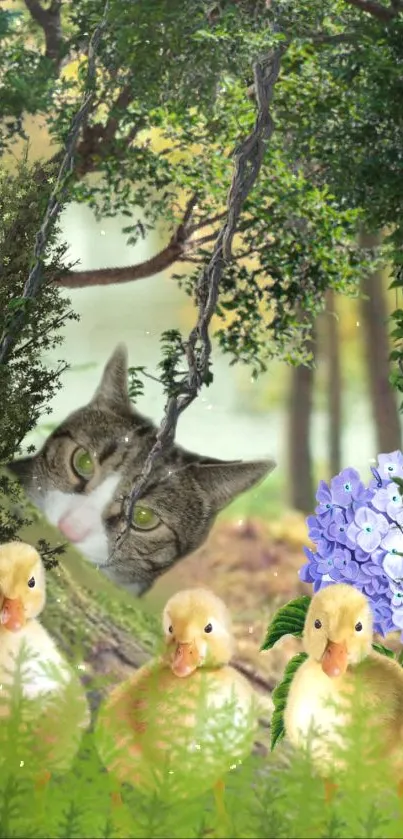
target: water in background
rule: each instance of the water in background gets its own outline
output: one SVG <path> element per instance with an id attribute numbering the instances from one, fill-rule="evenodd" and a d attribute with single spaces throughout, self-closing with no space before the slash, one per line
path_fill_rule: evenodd
<path id="1" fill-rule="evenodd" d="M 64 292 L 71 298 L 73 308 L 80 316 L 80 322 L 69 322 L 64 329 L 64 344 L 46 357 L 50 365 L 63 356 L 74 368 L 63 375 L 63 386 L 52 402 L 52 414 L 44 417 L 44 425 L 26 438 L 26 444 L 41 445 L 50 423 L 58 423 L 72 410 L 86 403 L 98 384 L 102 368 L 117 343 L 125 342 L 128 348 L 130 365 L 145 365 L 151 374 L 155 374 L 160 355 L 160 334 L 168 328 L 180 328 L 186 336 L 188 329 L 188 314 L 185 319 L 185 308 L 190 306 L 184 291 L 180 290 L 168 271 L 147 279 L 132 283 Z M 274 456 L 282 470 L 286 468 L 285 406 L 280 405 L 259 414 L 248 409 L 247 399 L 239 399 L 239 369 L 229 366 L 229 359 L 214 348 L 214 382 L 180 417 L 177 432 L 177 443 L 202 454 L 230 459 Z M 62 239 L 70 244 L 69 258 L 80 261 L 76 268 L 86 269 L 119 266 L 141 262 L 154 254 L 163 246 L 160 234 L 154 233 L 134 247 L 128 247 L 120 230 L 124 223 L 120 217 L 97 222 L 90 209 L 82 205 L 69 205 L 62 218 Z M 343 442 L 343 463 L 368 472 L 368 462 L 376 455 L 373 431 L 366 402 L 356 404 L 344 419 Z M 138 409 L 159 423 L 163 415 L 164 401 L 162 390 L 157 382 L 147 379 L 144 394 L 137 402 Z M 323 412 L 316 412 L 312 429 L 315 457 L 320 461 L 326 461 L 326 418 Z M 265 387 L 263 377 L 253 387 Z M 276 367 L 275 375 L 282 375 L 282 368 Z"/>

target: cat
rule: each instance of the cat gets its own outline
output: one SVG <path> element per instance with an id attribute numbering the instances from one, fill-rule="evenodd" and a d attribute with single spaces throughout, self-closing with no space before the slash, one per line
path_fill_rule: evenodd
<path id="1" fill-rule="evenodd" d="M 110 580 L 137 596 L 144 594 L 161 574 L 204 542 L 218 513 L 238 495 L 264 478 L 276 465 L 272 460 L 246 462 L 217 460 L 192 453 L 175 444 L 156 462 L 148 489 L 136 505 L 127 538 L 116 541 L 127 520 L 127 499 L 134 484 L 139 477 L 146 457 L 155 442 L 156 426 L 135 408 L 128 395 L 127 348 L 118 345 L 105 367 L 99 386 L 89 404 L 72 413 L 51 433 L 40 451 L 32 456 L 13 461 L 9 465 L 31 500 L 88 561 L 96 565 Z"/>

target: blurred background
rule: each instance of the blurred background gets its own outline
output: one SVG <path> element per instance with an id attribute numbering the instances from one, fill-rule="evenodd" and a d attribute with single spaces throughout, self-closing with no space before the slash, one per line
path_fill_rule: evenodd
<path id="1" fill-rule="evenodd" d="M 214 347 L 214 382 L 179 419 L 177 441 L 188 449 L 219 458 L 249 459 L 273 456 L 279 465 L 263 484 L 238 498 L 219 518 L 205 546 L 164 575 L 143 601 L 146 607 L 158 612 L 171 592 L 190 585 L 209 585 L 226 600 L 235 619 L 239 661 L 271 682 L 280 676 L 286 659 L 298 648 L 298 642 L 288 637 L 272 652 L 263 654 L 258 651 L 271 613 L 282 603 L 310 589 L 299 582 L 298 570 L 304 561 L 303 546 L 309 543 L 304 519 L 314 510 L 317 481 L 326 480 L 348 465 L 360 470 L 364 481 L 370 479 L 370 466 L 379 452 L 400 448 L 401 425 L 396 397 L 388 382 L 388 312 L 394 302 L 393 292 L 387 292 L 388 276 L 367 277 L 359 300 L 328 297 L 326 310 L 317 320 L 313 349 L 314 366 L 294 368 L 273 361 L 266 374 L 254 381 L 246 367 L 229 365 L 227 358 Z M 121 285 L 67 292 L 81 321 L 67 324 L 63 346 L 46 360 L 52 365 L 63 356 L 71 366 L 64 375 L 63 388 L 55 397 L 51 413 L 24 442 L 39 447 L 49 432 L 72 410 L 88 401 L 96 387 L 108 357 L 118 342 L 126 342 L 131 366 L 144 365 L 151 374 L 157 375 L 162 330 L 177 328 L 187 334 L 196 319 L 192 302 L 168 272 L 144 280 Z M 157 253 L 168 238 L 169 230 L 159 229 L 134 248 L 128 248 L 120 231 L 125 222 L 120 217 L 97 221 L 87 206 L 73 204 L 63 213 L 62 238 L 69 243 L 69 257 L 77 263 L 77 270 L 135 264 Z M 164 399 L 159 383 L 146 378 L 144 393 L 138 400 L 137 408 L 158 424 L 163 417 Z"/>
<path id="2" fill-rule="evenodd" d="M 277 361 L 270 364 L 267 373 L 252 381 L 250 370 L 240 365 L 232 366 L 216 345 L 213 352 L 214 383 L 179 417 L 176 442 L 200 454 L 227 459 L 274 457 L 278 465 L 263 484 L 240 497 L 220 515 L 206 544 L 165 574 L 141 602 L 155 613 L 160 610 L 171 592 L 190 585 L 208 585 L 227 602 L 233 615 L 238 643 L 237 661 L 273 682 L 281 675 L 286 659 L 299 648 L 296 639 L 285 638 L 272 652 L 258 652 L 271 614 L 283 603 L 310 589 L 299 581 L 298 570 L 305 561 L 303 547 L 309 544 L 305 519 L 315 508 L 315 492 L 320 479 L 327 480 L 347 466 L 358 468 L 365 483 L 370 479 L 370 467 L 379 453 L 401 448 L 401 421 L 397 397 L 389 383 L 388 313 L 396 306 L 395 292 L 388 291 L 388 273 L 364 277 L 358 299 L 328 296 L 324 313 L 316 321 L 313 367 L 289 367 Z M 94 392 L 106 362 L 118 342 L 127 344 L 130 366 L 145 366 L 150 374 L 156 374 L 160 353 L 160 336 L 164 330 L 178 328 L 186 335 L 196 320 L 193 303 L 168 271 L 150 278 L 125 284 L 64 291 L 81 320 L 69 322 L 64 331 L 64 344 L 45 360 L 52 366 L 61 357 L 71 365 L 63 378 L 63 387 L 53 400 L 52 411 L 23 442 L 39 448 L 50 431 L 74 409 L 86 403 Z M 171 233 L 163 225 L 133 247 L 128 246 L 121 231 L 128 220 L 118 216 L 97 221 L 89 207 L 79 204 L 67 206 L 62 218 L 60 238 L 69 244 L 68 256 L 80 270 L 132 265 L 153 256 L 166 245 Z M 136 407 L 158 424 L 164 413 L 164 397 L 159 384 L 148 377 Z M 49 139 L 42 124 L 27 116 L 26 129 L 30 140 L 29 155 L 32 159 L 52 154 Z M 13 167 L 23 148 L 17 143 L 8 164 Z M 74 550 L 70 549 L 62 562 L 74 562 Z M 186 263 L 174 267 L 175 273 L 186 272 Z M 128 596 L 116 591 L 117 598 L 128 602 Z M 77 572 L 84 578 L 81 563 Z"/>
<path id="3" fill-rule="evenodd" d="M 259 495 L 264 499 L 264 507 L 260 507 L 256 498 L 248 498 L 250 508 L 264 515 L 277 514 L 287 506 L 309 512 L 314 502 L 314 492 L 319 478 L 328 478 L 348 465 L 368 473 L 370 463 L 381 450 L 391 450 L 400 446 L 401 425 L 396 397 L 388 383 L 388 312 L 394 301 L 394 293 L 387 291 L 388 277 L 369 278 L 377 289 L 362 288 L 364 299 L 345 299 L 328 295 L 326 312 L 317 320 L 313 367 L 290 368 L 281 362 L 273 362 L 266 373 L 253 381 L 249 369 L 240 365 L 232 366 L 216 346 L 214 352 L 214 382 L 182 416 L 178 425 L 177 438 L 180 445 L 214 457 L 252 459 L 270 455 L 276 458 L 279 466 Z M 185 334 L 192 328 L 196 314 L 191 300 L 167 271 L 147 279 L 120 285 L 64 291 L 81 321 L 68 323 L 65 329 L 63 349 L 47 359 L 52 365 L 61 353 L 72 365 L 64 377 L 64 386 L 54 400 L 52 415 L 25 442 L 38 446 L 51 428 L 65 417 L 69 411 L 85 403 L 97 385 L 104 365 L 118 342 L 127 343 L 130 365 L 144 365 L 151 374 L 158 375 L 157 366 L 160 356 L 160 336 L 165 329 L 178 328 Z M 121 231 L 125 219 L 118 217 L 97 222 L 89 207 L 73 204 L 63 213 L 61 238 L 69 243 L 69 257 L 81 270 L 126 265 L 144 261 L 160 250 L 168 236 L 168 231 L 158 230 L 134 247 L 128 247 Z M 163 416 L 164 400 L 162 390 L 157 382 L 146 378 L 144 394 L 137 401 L 138 408 L 158 423 Z"/>

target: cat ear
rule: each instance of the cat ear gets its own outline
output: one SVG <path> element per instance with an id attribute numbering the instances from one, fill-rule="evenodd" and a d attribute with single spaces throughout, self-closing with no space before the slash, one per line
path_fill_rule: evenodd
<path id="1" fill-rule="evenodd" d="M 249 462 L 235 461 L 227 462 L 223 461 L 201 462 L 192 464 L 189 468 L 192 474 L 208 497 L 210 503 L 217 511 L 222 509 L 240 494 L 259 482 L 273 470 L 277 464 L 272 460 L 254 461 Z"/>
<path id="2" fill-rule="evenodd" d="M 121 413 L 133 413 L 132 406 L 128 393 L 128 359 L 126 346 L 119 343 L 106 365 L 99 385 L 90 403 L 102 404 Z"/>

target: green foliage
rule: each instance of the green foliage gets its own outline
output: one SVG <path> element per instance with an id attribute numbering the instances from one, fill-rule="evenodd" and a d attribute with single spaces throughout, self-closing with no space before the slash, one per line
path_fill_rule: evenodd
<path id="1" fill-rule="evenodd" d="M 0 173 L 0 214 L 1 218 L 0 239 L 2 262 L 0 269 L 0 335 L 2 341 L 6 334 L 13 334 L 13 346 L 7 362 L 0 364 L 0 394 L 2 405 L 0 427 L 0 543 L 18 538 L 20 529 L 31 524 L 37 514 L 27 503 L 20 488 L 3 467 L 9 463 L 20 451 L 20 445 L 27 433 L 35 427 L 41 415 L 50 411 L 49 403 L 61 385 L 60 376 L 67 367 L 62 361 L 52 369 L 42 361 L 41 355 L 61 344 L 60 330 L 67 320 L 77 318 L 69 308 L 71 302 L 60 295 L 56 287 L 45 282 L 37 299 L 26 300 L 22 295 L 32 262 L 40 226 L 48 199 L 54 173 L 53 168 L 30 167 L 25 160 L 18 164 L 15 173 Z M 65 258 L 65 246 L 58 241 L 58 229 L 55 225 L 46 245 L 42 270 L 48 280 L 61 270 L 61 260 Z M 52 548 L 45 539 L 39 537 L 37 545 L 47 569 L 53 567 L 64 550 L 62 546 Z M 13 321 L 18 313 L 18 333 Z"/>
<path id="2" fill-rule="evenodd" d="M 47 405 L 60 385 L 60 374 L 66 365 L 52 371 L 40 360 L 41 355 L 61 344 L 60 328 L 69 319 L 75 317 L 69 308 L 70 301 L 63 297 L 55 286 L 45 283 L 42 292 L 35 301 L 25 301 L 20 297 L 28 276 L 36 237 L 48 198 L 48 188 L 45 182 L 34 183 L 37 171 L 22 163 L 15 175 L 3 173 L 0 177 L 0 213 L 2 220 L 0 231 L 0 244 L 2 255 L 0 294 L 0 335 L 4 331 L 16 309 L 23 310 L 23 325 L 19 332 L 12 357 L 12 364 L 0 366 L 0 388 L 2 407 L 0 426 L 0 462 L 8 462 L 25 436 L 36 424 L 40 415 L 48 410 Z M 47 262 L 43 269 L 50 279 L 61 269 L 62 261 L 65 257 L 65 245 L 56 244 L 58 231 L 54 230 L 48 245 Z"/>
<path id="3" fill-rule="evenodd" d="M 285 709 L 290 686 L 293 678 L 297 670 L 307 658 L 307 654 L 302 652 L 292 657 L 286 666 L 282 680 L 273 692 L 273 696 L 274 710 L 271 722 L 271 749 L 274 749 L 275 745 L 285 736 L 284 720 L 283 717 Z"/>
<path id="4" fill-rule="evenodd" d="M 390 658 L 396 658 L 395 653 L 391 649 L 380 644 L 373 644 L 372 646 L 375 651 Z"/>
<path id="5" fill-rule="evenodd" d="M 309 596 L 302 596 L 286 604 L 277 611 L 267 630 L 266 636 L 260 650 L 267 650 L 272 648 L 280 639 L 286 635 L 292 635 L 296 637 L 302 637 L 306 616 L 311 599 Z"/>
<path id="6" fill-rule="evenodd" d="M 139 397 L 143 395 L 144 389 L 144 382 L 141 377 L 145 374 L 145 366 L 137 366 L 128 368 L 128 393 L 131 400 L 135 403 Z"/>
<path id="7" fill-rule="evenodd" d="M 60 330 L 67 321 L 76 317 L 70 309 L 70 301 L 63 296 L 55 286 L 45 283 L 39 296 L 27 306 L 21 295 L 32 263 L 35 240 L 48 199 L 50 183 L 38 167 L 30 167 L 23 161 L 14 173 L 1 172 L 0 177 L 0 246 L 2 257 L 0 272 L 0 336 L 10 327 L 10 319 L 17 309 L 22 313 L 22 322 L 9 363 L 0 365 L 0 395 L 2 407 L 0 422 L 0 466 L 12 460 L 26 434 L 35 427 L 40 417 L 49 412 L 49 403 L 61 385 L 61 374 L 68 366 L 62 361 L 52 368 L 43 359 L 47 352 L 61 344 Z M 0 476 L 0 542 L 14 539 L 20 528 L 31 520 L 30 512 L 20 504 L 21 492 L 4 471 Z M 65 246 L 57 242 L 59 229 L 55 228 L 49 240 L 43 270 L 49 279 L 58 273 L 65 258 Z M 47 174 L 50 180 L 52 173 L 50 169 Z"/>
<path id="8" fill-rule="evenodd" d="M 278 112 L 286 129 L 290 147 L 296 155 L 309 158 L 320 171 L 320 179 L 328 184 L 332 192 L 349 207 L 363 208 L 369 229 L 376 230 L 391 225 L 401 230 L 402 198 L 397 186 L 402 172 L 402 161 L 397 151 L 401 134 L 401 116 L 403 100 L 399 69 L 403 53 L 403 14 L 398 14 L 388 25 L 344 2 L 332 0 L 320 4 L 306 0 L 298 5 L 282 2 L 284 25 L 291 27 L 296 36 L 287 58 L 283 84 L 277 100 Z M 319 38 L 310 45 L 309 38 L 303 35 L 311 28 L 311 32 L 317 31 Z"/>
<path id="9" fill-rule="evenodd" d="M 272 105 L 277 128 L 268 148 L 257 187 L 247 201 L 234 260 L 226 266 L 217 313 L 221 319 L 217 334 L 221 348 L 237 361 L 250 365 L 254 376 L 266 369 L 268 360 L 275 356 L 294 364 L 311 361 L 306 346 L 314 316 L 323 308 L 327 287 L 356 295 L 359 279 L 373 257 L 356 248 L 355 235 L 359 219 L 369 219 L 369 207 L 381 183 L 378 163 L 369 188 L 364 161 L 358 178 L 350 169 L 356 164 L 357 122 L 362 119 L 359 136 L 362 161 L 368 160 L 368 144 L 364 141 L 369 124 L 375 125 L 372 100 L 375 89 L 377 107 L 387 121 L 387 135 L 392 147 L 399 109 L 397 83 L 399 18 L 385 33 L 384 28 L 338 0 L 306 0 L 297 7 L 287 0 L 269 6 L 264 2 L 219 3 L 163 0 L 147 5 L 110 0 L 107 25 L 99 50 L 96 100 L 87 121 L 69 191 L 69 200 L 85 201 L 100 217 L 122 213 L 128 220 L 123 229 L 132 245 L 162 218 L 177 226 L 180 216 L 178 195 L 199 197 L 193 219 L 201 230 L 223 210 L 231 180 L 233 163 L 229 154 L 252 129 L 257 109 L 252 95 L 245 94 L 252 81 L 252 62 L 286 36 L 291 41 Z M 64 141 L 85 83 L 83 44 L 103 13 L 103 0 L 82 0 L 63 8 L 58 59 L 79 58 L 77 80 L 59 72 L 58 63 L 43 55 L 43 33 L 25 8 L 17 23 L 11 17 L 6 20 L 4 115 L 12 111 L 13 124 L 3 143 L 22 133 L 22 112 L 43 113 L 56 144 Z M 162 377 L 168 393 L 173 393 L 186 348 L 179 339 L 162 361 Z M 376 226 L 395 223 L 390 199 Z M 201 234 L 196 256 L 202 266 L 209 255 Z M 194 297 L 199 267 L 184 285 Z M 384 150 L 384 134 L 370 149 Z M 282 32 L 273 35 L 273 15 Z M 95 171 L 101 176 L 95 179 L 84 176 Z M 150 140 L 157 135 L 162 150 Z M 134 219 L 142 208 L 142 222 Z M 359 37 L 359 73 L 356 57 Z"/>
<path id="10" fill-rule="evenodd" d="M 168 395 L 176 395 L 180 390 L 182 381 L 184 377 L 184 372 L 177 369 L 184 355 L 184 343 L 180 331 L 176 329 L 164 331 L 161 337 L 161 347 L 162 357 L 159 363 L 160 374 L 160 378 Z"/>
<path id="11" fill-rule="evenodd" d="M 46 836 L 50 839 L 91 839 L 130 837 L 137 839 L 152 837 L 179 839 L 217 835 L 246 839 L 294 839 L 298 837 L 335 837 L 345 839 L 354 836 L 360 839 L 388 839 L 402 834 L 403 822 L 395 787 L 397 780 L 384 760 L 363 763 L 363 756 L 374 738 L 364 714 L 358 712 L 350 731 L 342 730 L 346 741 L 342 752 L 348 768 L 334 773 L 332 778 L 339 786 L 339 793 L 325 806 L 323 785 L 316 773 L 309 752 L 291 754 L 287 761 L 279 761 L 276 755 L 252 756 L 227 775 L 225 793 L 226 823 L 219 822 L 212 793 L 208 791 L 183 804 L 174 797 L 169 800 L 143 794 L 129 783 L 119 786 L 103 769 L 98 757 L 92 732 L 86 733 L 71 769 L 65 773 L 52 776 L 48 786 L 37 787 L 42 766 L 37 756 L 35 739 L 28 727 L 21 725 L 23 707 L 18 702 L 13 705 L 10 718 L 0 726 L 1 751 L 0 784 L 0 834 L 6 839 L 21 836 L 37 839 Z M 114 806 L 112 796 L 121 793 L 122 806 Z"/>
<path id="12" fill-rule="evenodd" d="M 391 332 L 391 336 L 394 348 L 390 354 L 390 359 L 393 365 L 390 380 L 393 387 L 401 394 L 403 393 L 403 309 L 398 306 L 399 293 L 402 294 L 403 290 L 403 250 L 395 254 L 397 265 L 395 278 L 389 287 L 396 290 L 396 308 L 391 316 L 393 328 Z M 398 484 L 400 493 L 402 493 L 402 484 L 399 478 L 394 480 Z"/>
<path id="13" fill-rule="evenodd" d="M 190 683 L 176 678 L 170 680 L 157 664 L 148 668 L 146 679 L 137 683 L 133 678 L 127 700 L 118 697 L 114 706 L 108 707 L 108 700 L 100 709 L 95 730 L 95 740 L 101 759 L 116 780 L 132 782 L 145 795 L 157 796 L 160 801 L 188 802 L 206 792 L 233 770 L 251 753 L 257 726 L 257 705 L 242 712 L 235 690 L 227 695 L 224 703 L 215 695 L 217 686 L 214 674 L 201 670 Z M 134 709 L 134 716 L 126 716 L 129 709 Z"/>

